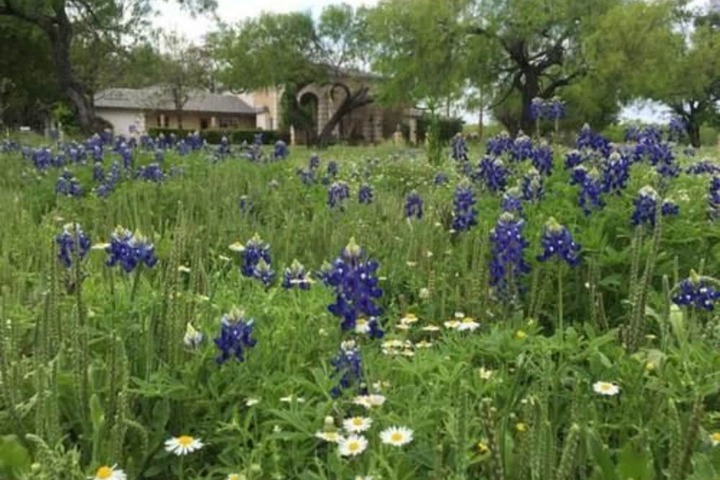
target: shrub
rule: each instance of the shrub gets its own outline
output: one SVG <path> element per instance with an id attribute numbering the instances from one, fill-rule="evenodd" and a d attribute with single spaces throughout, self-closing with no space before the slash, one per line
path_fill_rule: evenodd
<path id="1" fill-rule="evenodd" d="M 254 141 L 255 135 L 261 133 L 263 136 L 263 144 L 273 144 L 280 140 L 290 143 L 290 137 L 289 133 L 281 132 L 274 130 L 228 130 L 212 129 L 210 130 L 204 130 L 200 132 L 201 137 L 210 144 L 219 144 L 222 138 L 226 136 L 231 144 L 240 144 L 244 141 L 251 143 Z M 150 128 L 147 133 L 152 137 L 156 137 L 162 133 L 166 136 L 173 134 L 181 138 L 192 132 L 188 130 L 184 130 L 165 128 Z"/>

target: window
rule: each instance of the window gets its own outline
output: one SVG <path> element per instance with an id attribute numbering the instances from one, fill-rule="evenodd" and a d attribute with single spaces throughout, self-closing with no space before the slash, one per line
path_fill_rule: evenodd
<path id="1" fill-rule="evenodd" d="M 219 127 L 222 128 L 234 128 L 239 126 L 238 118 L 234 117 L 220 117 L 219 120 Z"/>

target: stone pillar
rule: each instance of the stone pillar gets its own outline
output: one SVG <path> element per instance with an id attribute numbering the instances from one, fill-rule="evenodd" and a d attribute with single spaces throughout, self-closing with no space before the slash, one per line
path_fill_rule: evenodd
<path id="1" fill-rule="evenodd" d="M 217 117 L 213 116 L 211 118 L 210 127 L 213 128 L 217 128 L 218 123 L 217 121 Z"/>
<path id="2" fill-rule="evenodd" d="M 414 117 L 412 117 L 408 119 L 409 129 L 409 140 L 412 145 L 416 145 L 417 143 L 417 119 Z"/>
<path id="3" fill-rule="evenodd" d="M 297 145 L 296 133 L 295 130 L 294 126 L 290 126 L 290 142 L 292 146 Z"/>

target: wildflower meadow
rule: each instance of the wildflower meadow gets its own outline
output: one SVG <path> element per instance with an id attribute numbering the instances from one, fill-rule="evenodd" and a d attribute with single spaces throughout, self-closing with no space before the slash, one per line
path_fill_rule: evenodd
<path id="1" fill-rule="evenodd" d="M 673 128 L 648 126 L 629 130 L 625 142 L 614 144 L 586 125 L 569 143 L 502 134 L 475 144 L 457 135 L 438 161 L 430 162 L 424 150 L 389 145 L 359 148 L 338 146 L 319 151 L 284 145 L 205 144 L 200 138 L 100 136 L 42 146 L 7 140 L 0 144 L 0 342 L 0 479 L 397 480 L 717 480 L 720 476 L 720 354 L 720 161 L 714 149 L 687 150 Z M 564 114 L 563 103 L 533 104 L 533 117 L 554 122 Z"/>

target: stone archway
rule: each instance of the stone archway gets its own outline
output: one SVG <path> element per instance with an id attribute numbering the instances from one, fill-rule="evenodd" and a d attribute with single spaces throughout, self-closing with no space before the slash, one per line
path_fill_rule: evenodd
<path id="1" fill-rule="evenodd" d="M 320 101 L 318 95 L 311 91 L 304 91 L 298 97 L 298 105 L 303 113 L 303 119 L 302 124 L 295 126 L 295 143 L 309 145 L 316 143 L 318 135 L 318 122 Z"/>

